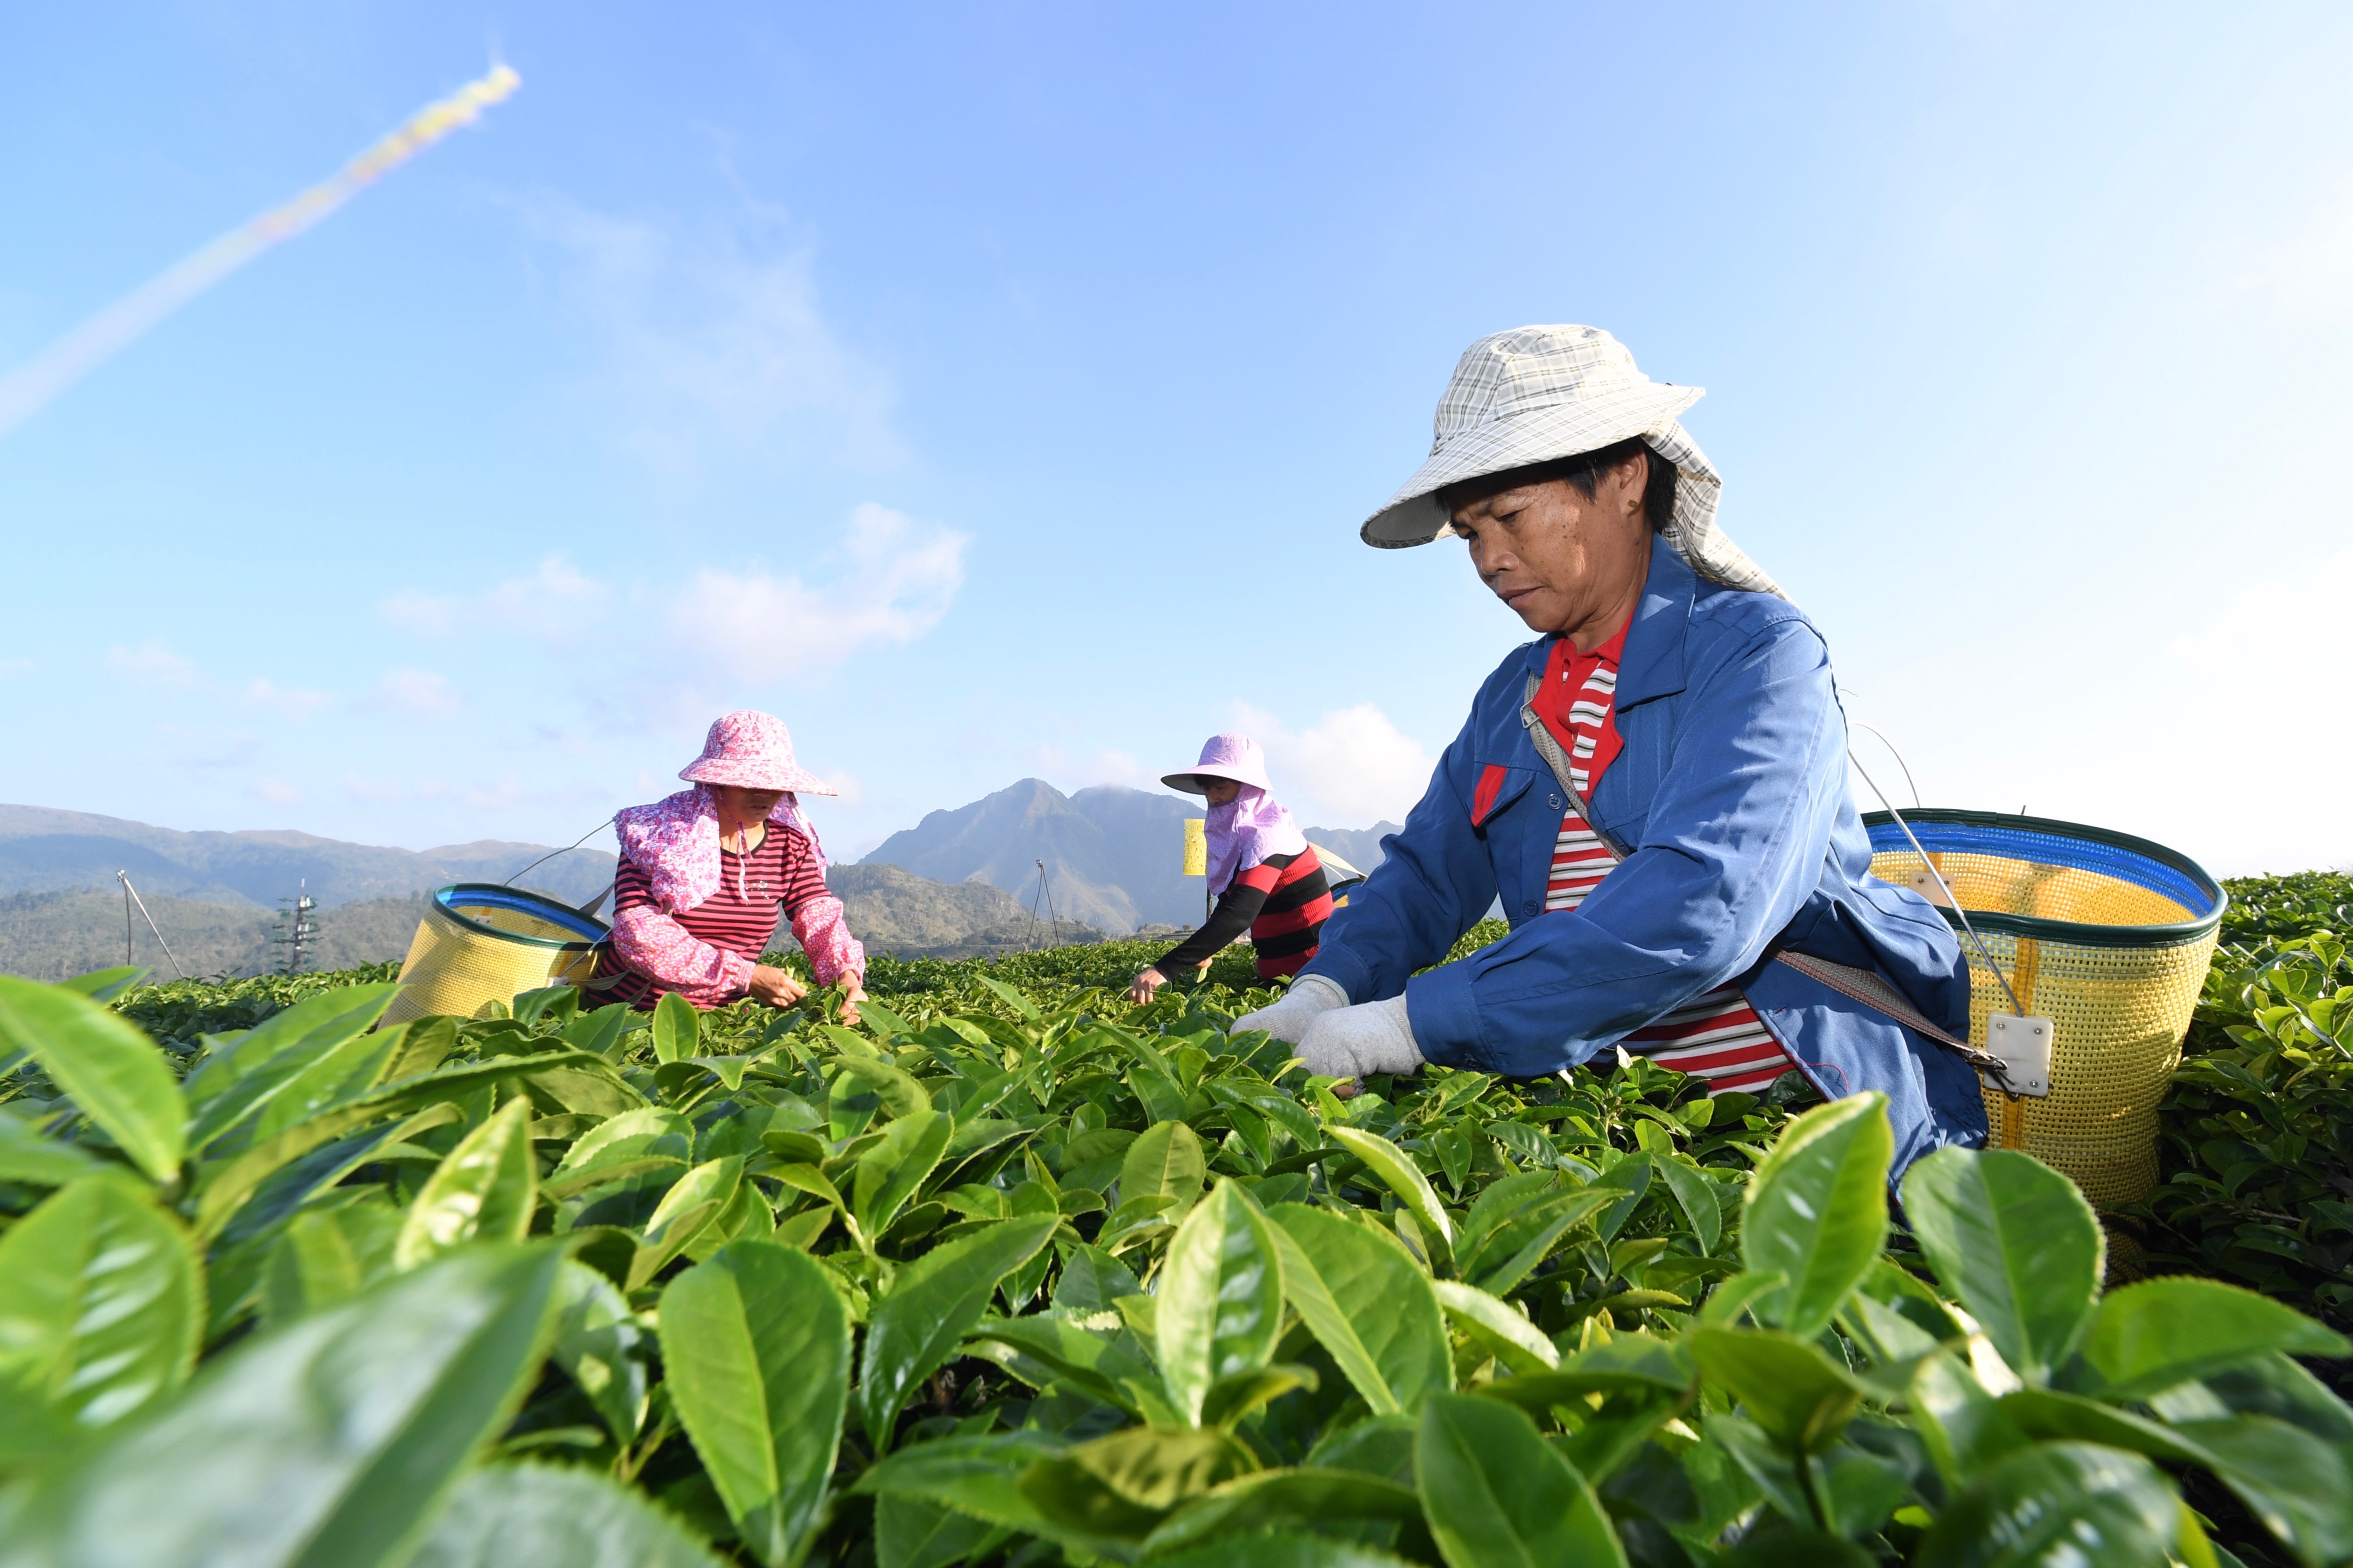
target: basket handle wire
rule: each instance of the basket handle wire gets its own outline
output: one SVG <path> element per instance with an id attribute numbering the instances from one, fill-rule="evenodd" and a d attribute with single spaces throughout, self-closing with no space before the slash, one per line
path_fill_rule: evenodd
<path id="1" fill-rule="evenodd" d="M 1892 818 L 1902 830 L 1947 899 L 1947 902 L 1983 963 L 2000 985 L 2010 1003 L 2014 1016 L 2024 1017 L 2027 1013 L 2010 982 L 1968 919 L 1967 912 L 1913 830 L 1886 795 L 1865 770 L 1850 747 L 1849 759 L 1856 773 L 1868 784 Z M 1873 729 L 1903 767 L 1908 782 L 1910 776 L 1908 767 L 1885 736 Z"/>

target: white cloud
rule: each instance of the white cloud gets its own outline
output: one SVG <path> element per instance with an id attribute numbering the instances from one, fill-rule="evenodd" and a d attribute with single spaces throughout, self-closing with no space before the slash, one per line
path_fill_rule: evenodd
<path id="1" fill-rule="evenodd" d="M 2291 318 L 2342 322 L 2353 318 L 2353 301 L 2349 301 L 2345 279 L 2353 273 L 2353 183 L 2346 184 L 2314 201 L 2298 230 L 2282 242 L 2259 250 L 2239 280 L 2241 286 L 2268 297 L 2275 308 Z"/>
<path id="2" fill-rule="evenodd" d="M 158 726 L 157 733 L 170 743 L 170 760 L 191 770 L 205 771 L 247 766 L 255 761 L 260 751 L 259 738 L 248 731 L 227 731 L 165 723 Z"/>
<path id="3" fill-rule="evenodd" d="M 563 299 L 596 331 L 607 363 L 592 391 L 617 412 L 631 448 L 665 467 L 690 467 L 715 437 L 741 447 L 809 446 L 871 466 L 896 460 L 904 451 L 887 417 L 891 399 L 886 377 L 837 339 L 818 306 L 811 257 L 804 250 L 765 256 L 735 236 L 701 241 L 677 236 L 649 222 L 612 216 L 565 205 L 542 204 L 531 210 L 533 225 L 568 260 L 557 279 Z"/>
<path id="4" fill-rule="evenodd" d="M 615 597 L 613 588 L 581 573 L 561 552 L 544 557 L 532 575 L 501 583 L 483 594 L 473 595 L 438 595 L 408 591 L 396 594 L 379 605 L 380 617 L 396 627 L 427 634 L 443 634 L 464 619 L 477 631 L 527 635 L 556 646 L 566 646 L 590 635 L 607 615 Z"/>
<path id="5" fill-rule="evenodd" d="M 962 584 L 962 561 L 968 536 L 916 521 L 870 501 L 854 510 L 843 548 L 849 569 L 830 584 L 812 588 L 797 575 L 775 575 L 760 566 L 730 573 L 705 567 L 681 591 L 666 618 L 673 645 L 712 666 L 708 675 L 762 683 L 837 665 L 866 644 L 908 644 L 937 626 Z"/>
<path id="6" fill-rule="evenodd" d="M 832 773 L 821 773 L 818 776 L 836 793 L 831 797 L 810 797 L 833 801 L 846 808 L 854 808 L 862 805 L 866 800 L 862 780 L 846 771 Z"/>
<path id="7" fill-rule="evenodd" d="M 529 577 L 509 580 L 470 597 L 399 594 L 379 606 L 385 620 L 427 635 L 467 624 L 485 635 L 521 636 L 560 652 L 587 640 L 630 649 L 626 658 L 601 658 L 595 689 L 581 694 L 591 710 L 626 728 L 700 728 L 725 695 L 822 672 L 871 646 L 904 645 L 928 633 L 943 618 L 962 586 L 966 535 L 867 501 L 855 508 L 837 550 L 817 562 L 836 569 L 815 580 L 755 563 L 732 568 L 703 566 L 684 581 L 646 579 L 623 591 L 581 574 L 560 556 L 550 556 Z M 379 699 L 405 710 L 430 717 L 457 710 L 459 698 L 441 677 L 398 669 L 387 677 Z M 624 610 L 652 626 L 651 635 L 620 636 Z"/>
<path id="8" fill-rule="evenodd" d="M 246 787 L 245 793 L 249 796 L 272 805 L 290 806 L 301 804 L 304 797 L 297 787 L 282 779 L 264 776 L 251 781 Z"/>
<path id="9" fill-rule="evenodd" d="M 436 673 L 400 667 L 386 673 L 377 689 L 377 700 L 385 706 L 417 718 L 428 719 L 448 717 L 463 710 L 463 700 L 447 679 Z"/>
<path id="10" fill-rule="evenodd" d="M 195 661 L 169 649 L 158 637 L 135 647 L 115 646 L 105 654 L 102 666 L 109 673 L 141 685 L 174 689 L 187 689 L 198 684 L 200 679 Z"/>
<path id="11" fill-rule="evenodd" d="M 1267 752 L 1275 796 L 1290 806 L 1304 826 L 1367 826 L 1377 820 L 1400 821 L 1425 791 L 1435 764 L 1432 756 L 1419 742 L 1402 733 L 1378 707 L 1371 702 L 1322 714 L 1314 724 L 1301 731 L 1289 731 L 1273 714 L 1243 702 L 1233 707 L 1237 727 L 1258 740 Z"/>
<path id="12" fill-rule="evenodd" d="M 329 692 L 301 689 L 283 689 L 265 678 L 251 680 L 240 695 L 248 706 L 265 708 L 297 721 L 307 719 L 335 705 L 336 698 Z"/>
<path id="13" fill-rule="evenodd" d="M 1062 781 L 1078 789 L 1101 784 L 1142 787 L 1147 784 L 1142 764 L 1133 754 L 1113 748 L 1081 754 L 1055 743 L 1033 747 L 1028 753 L 1028 765 L 1038 776 Z"/>

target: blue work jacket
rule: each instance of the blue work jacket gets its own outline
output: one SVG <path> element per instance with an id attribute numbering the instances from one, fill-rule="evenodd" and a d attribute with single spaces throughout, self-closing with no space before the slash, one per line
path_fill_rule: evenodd
<path id="1" fill-rule="evenodd" d="M 1942 1143 L 1982 1143 L 1988 1128 L 1976 1074 L 1948 1048 L 1772 959 L 1783 948 L 1879 973 L 1935 1025 L 1967 1037 L 1968 974 L 1950 928 L 1925 899 L 1870 876 L 1870 845 L 1848 788 L 1847 732 L 1824 640 L 1798 608 L 1778 597 L 1706 583 L 1663 540 L 1654 541 L 1646 585 L 1625 639 L 1615 692 L 1621 748 L 1588 801 L 1599 826 L 1629 852 L 1576 910 L 1545 911 L 1546 886 L 1566 800 L 1519 717 L 1528 676 L 1544 673 L 1552 637 L 1515 648 L 1488 679 L 1403 829 L 1383 840 L 1384 860 L 1324 928 L 1319 952 L 1302 973 L 1329 977 L 1357 1004 L 1405 994 L 1415 1040 L 1430 1062 L 1527 1079 L 1582 1063 L 1707 991 L 1737 982 L 1762 1021 L 1827 1097 L 1883 1090 L 1895 1134 L 1895 1173 Z M 1503 941 L 1423 974 L 1499 898 L 1513 930 Z"/>

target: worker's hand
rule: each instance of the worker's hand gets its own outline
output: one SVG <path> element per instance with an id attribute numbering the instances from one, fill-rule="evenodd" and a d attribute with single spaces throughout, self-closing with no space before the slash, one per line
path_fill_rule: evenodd
<path id="1" fill-rule="evenodd" d="M 1282 997 L 1270 1006 L 1235 1018 L 1232 1031 L 1262 1030 L 1289 1044 L 1299 1045 L 1319 1016 L 1348 1006 L 1345 992 L 1335 982 L 1321 976 L 1305 976 L 1294 981 Z"/>
<path id="2" fill-rule="evenodd" d="M 1309 1074 L 1347 1079 L 1373 1073 L 1406 1073 L 1419 1068 L 1424 1060 L 1411 1032 L 1405 996 L 1329 1011 L 1315 1017 L 1297 1048 Z"/>
<path id="3" fill-rule="evenodd" d="M 781 1008 L 792 1006 L 807 994 L 807 988 L 786 971 L 774 966 L 761 965 L 755 967 L 748 984 L 749 996 L 773 1006 Z"/>
<path id="4" fill-rule="evenodd" d="M 862 974 L 853 973 L 848 979 L 845 997 L 839 1012 L 839 1020 L 844 1024 L 854 1026 L 860 1022 L 858 1004 L 868 998 L 862 984 Z"/>
<path id="5" fill-rule="evenodd" d="M 1166 978 L 1155 967 L 1148 966 L 1133 979 L 1127 994 L 1130 1004 L 1140 1006 L 1150 1003 L 1158 988 L 1166 983 Z"/>

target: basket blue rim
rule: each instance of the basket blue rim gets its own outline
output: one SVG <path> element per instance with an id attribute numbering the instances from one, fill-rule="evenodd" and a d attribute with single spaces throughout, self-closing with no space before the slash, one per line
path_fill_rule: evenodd
<path id="1" fill-rule="evenodd" d="M 2210 911 L 2182 922 L 2126 926 L 2065 921 L 1993 911 L 1968 910 L 1971 925 L 1982 931 L 1996 931 L 2020 938 L 2068 942 L 2093 947 L 2170 947 L 2202 941 L 2216 931 L 2231 900 L 2218 880 L 2189 858 L 2151 840 L 2084 824 L 2030 816 L 1952 808 L 1917 808 L 1903 813 L 1903 820 L 1919 829 L 1942 824 L 2008 829 L 2062 839 L 2078 839 L 2136 854 L 2183 874 L 2211 898 Z M 1897 842 L 1883 847 L 1874 843 L 1873 853 L 1911 848 L 1891 812 L 1880 811 L 1863 815 L 1865 827 L 1893 830 Z M 1949 927 L 1960 930 L 1959 919 L 1952 910 L 1939 909 Z M 1920 834 L 1926 847 L 1936 848 L 1930 833 Z"/>
<path id="2" fill-rule="evenodd" d="M 497 884 L 459 883 L 438 888 L 431 897 L 442 914 L 469 931 L 507 942 L 560 951 L 585 951 L 608 937 L 611 929 L 603 922 L 550 897 Z M 586 925 L 591 932 L 575 941 L 560 941 L 506 931 L 474 919 L 451 907 L 450 896 L 464 894 L 473 905 L 509 909 L 576 928 Z"/>

